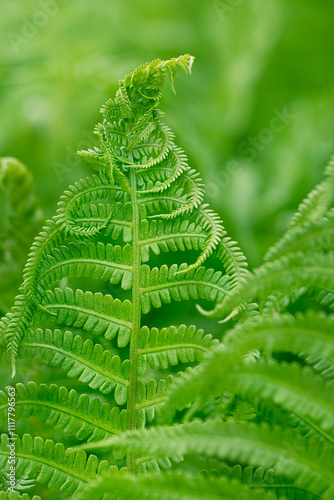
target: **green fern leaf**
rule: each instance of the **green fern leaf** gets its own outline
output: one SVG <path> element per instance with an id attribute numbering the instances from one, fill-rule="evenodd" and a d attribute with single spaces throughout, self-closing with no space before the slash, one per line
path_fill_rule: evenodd
<path id="1" fill-rule="evenodd" d="M 257 297 L 264 299 L 271 293 L 283 290 L 287 293 L 291 290 L 299 288 L 303 286 L 308 287 L 314 287 L 330 291 L 334 290 L 334 259 L 332 254 L 311 256 L 300 254 L 294 254 L 289 257 L 284 257 L 279 260 L 265 264 L 256 270 L 254 274 L 250 274 L 247 280 L 243 282 L 227 297 L 210 312 L 202 310 L 203 314 L 210 317 L 222 317 L 241 307 L 239 306 L 245 301 L 249 302 Z"/>
<path id="2" fill-rule="evenodd" d="M 129 451 L 141 454 L 149 454 L 156 457 L 170 456 L 176 453 L 183 455 L 194 453 L 248 463 L 254 466 L 259 465 L 274 469 L 278 474 L 282 474 L 294 481 L 297 486 L 306 490 L 314 495 L 325 495 L 329 498 L 328 494 L 333 490 L 334 478 L 332 467 L 333 456 L 334 452 L 332 448 L 313 440 L 307 443 L 291 429 L 272 428 L 266 425 L 225 423 L 218 421 L 210 421 L 206 423 L 198 422 L 170 427 L 156 427 L 149 430 L 127 432 L 119 436 L 112 437 L 98 444 L 94 442 L 95 448 L 114 447 L 124 452 Z M 92 445 L 85 445 L 86 450 Z"/>
<path id="3" fill-rule="evenodd" d="M 17 359 L 38 361 L 64 371 L 69 379 L 77 379 L 79 390 L 51 385 L 28 382 L 17 384 L 17 415 L 27 420 L 28 429 L 34 417 L 65 435 L 86 441 L 99 441 L 131 429 L 143 428 L 160 420 L 163 406 L 177 377 L 173 367 L 179 364 L 183 370 L 202 361 L 216 341 L 194 326 L 186 327 L 180 323 L 158 330 L 148 312 L 172 301 L 199 300 L 216 304 L 243 278 L 246 269 L 244 258 L 237 246 L 228 239 L 220 219 L 204 201 L 204 188 L 198 173 L 189 167 L 186 155 L 175 143 L 174 133 L 162 121 L 164 114 L 158 107 L 166 77 L 170 76 L 173 89 L 177 66 L 190 73 L 193 57 L 186 55 L 166 61 L 157 60 L 143 65 L 120 81 L 116 95 L 102 107 L 102 122 L 93 130 L 100 144 L 79 154 L 89 161 L 96 173 L 71 185 L 61 197 L 54 217 L 47 222 L 33 243 L 24 272 L 24 279 L 13 309 L 0 324 L 0 349 L 7 350 L 2 362 L 11 361 L 13 376 Z M 19 460 L 29 456 L 32 475 L 64 495 L 72 496 L 91 479 L 77 476 L 77 468 L 61 469 L 51 451 L 62 444 L 45 444 L 49 459 L 40 468 L 32 453 L 31 438 L 26 436 L 24 446 L 31 447 Z M 172 466 L 169 457 L 156 458 L 142 454 L 137 456 L 131 452 L 125 455 L 129 472 L 166 470 Z M 172 264 L 183 261 L 171 257 L 169 265 L 159 256 L 161 252 L 189 252 L 192 259 L 189 264 Z M 0 396 L 3 420 L 8 407 L 8 394 L 4 392 Z M 205 267 L 206 259 L 213 255 L 218 258 L 212 268 Z M 123 456 L 116 453 L 111 460 L 123 460 Z M 223 263 L 226 272 L 215 269 Z M 36 437 L 38 450 L 44 447 Z M 85 395 L 84 384 L 90 388 Z M 33 365 L 31 373 L 35 372 L 37 365 Z M 178 460 L 178 453 L 170 457 Z M 100 344 L 94 340 L 100 335 Z M 162 379 L 160 368 L 165 371 Z"/>
<path id="4" fill-rule="evenodd" d="M 304 201 L 300 205 L 297 212 L 292 219 L 290 226 L 287 232 L 279 242 L 272 248 L 268 252 L 265 258 L 266 260 L 270 260 L 287 252 L 291 244 L 301 234 L 308 231 L 310 227 L 320 221 L 322 217 L 326 215 L 329 209 L 333 206 L 334 198 L 333 194 L 334 190 L 334 159 L 333 157 L 325 170 L 325 179 L 311 191 Z"/>
<path id="5" fill-rule="evenodd" d="M 252 489 L 256 487 L 262 488 L 266 491 L 271 491 L 275 492 L 278 498 L 285 497 L 289 500 L 315 500 L 319 499 L 319 495 L 314 495 L 303 489 L 297 487 L 289 480 L 283 477 L 278 476 L 273 469 L 266 470 L 262 467 L 256 468 L 250 466 L 243 468 L 239 465 L 231 467 L 224 465 L 218 470 L 221 474 L 225 475 L 229 478 L 238 480 L 245 484 L 249 485 Z"/>
<path id="6" fill-rule="evenodd" d="M 187 474 L 176 472 L 170 472 L 163 474 L 147 474 L 136 477 L 125 474 L 114 473 L 106 475 L 91 486 L 87 494 L 99 500 L 105 494 L 111 491 L 121 499 L 170 500 L 203 500 L 201 499 L 214 500 L 218 499 L 225 500 L 232 500 L 246 498 L 250 500 L 275 500 L 278 498 L 272 493 L 268 493 L 257 488 L 253 489 L 248 488 L 236 480 L 231 481 L 226 478 L 208 477 L 200 476 L 195 478 Z M 85 498 L 81 495 L 80 500 Z"/>
<path id="7" fill-rule="evenodd" d="M 333 250 L 334 236 L 334 213 L 328 212 L 325 217 L 310 223 L 306 226 L 297 227 L 292 233 L 287 236 L 284 244 L 284 248 L 279 253 L 278 248 L 275 252 L 275 257 L 279 257 L 283 254 L 289 254 L 301 251 L 306 252 L 319 251 L 323 250 L 327 252 Z"/>
<path id="8" fill-rule="evenodd" d="M 64 495 L 74 496 L 85 490 L 89 482 L 95 479 L 97 475 L 116 467 L 110 468 L 105 460 L 100 462 L 95 455 L 90 455 L 87 460 L 86 453 L 81 451 L 75 452 L 69 448 L 65 450 L 64 446 L 59 443 L 55 444 L 52 440 L 44 440 L 39 437 L 32 438 L 30 435 L 26 434 L 21 438 L 17 438 L 15 442 L 16 450 L 17 466 L 20 467 L 21 463 L 25 465 L 27 476 L 34 476 L 39 484 L 45 484 L 51 489 L 60 491 Z M 0 464 L 1 468 L 5 468 L 9 454 L 8 444 L 10 444 L 8 436 L 4 434 L 1 436 L 0 449 Z"/>
<path id="9" fill-rule="evenodd" d="M 236 349 L 242 356 L 255 349 L 268 353 L 289 352 L 304 358 L 308 356 L 316 356 L 327 359 L 334 362 L 334 349 L 333 326 L 334 318 L 319 312 L 309 311 L 304 314 L 299 313 L 295 316 L 287 314 L 283 315 L 274 315 L 255 318 L 237 326 L 228 332 L 224 339 L 224 343 L 227 345 L 228 349 Z"/>
<path id="10" fill-rule="evenodd" d="M 7 492 L 1 491 L 0 492 L 0 500 L 41 500 L 41 498 L 40 497 L 35 495 L 31 497 L 29 494 L 25 493 L 21 494 L 14 491 L 6 493 Z"/>

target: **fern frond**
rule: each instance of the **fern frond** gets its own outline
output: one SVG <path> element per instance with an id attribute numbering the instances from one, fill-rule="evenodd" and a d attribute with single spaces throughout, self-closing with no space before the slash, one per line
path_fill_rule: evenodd
<path id="1" fill-rule="evenodd" d="M 272 359 L 268 362 L 261 360 L 254 362 L 248 362 L 242 359 L 240 352 L 232 352 L 218 351 L 205 363 L 196 370 L 187 373 L 176 381 L 167 403 L 168 409 L 178 409 L 183 408 L 194 401 L 208 401 L 226 391 L 230 393 L 239 395 L 254 403 L 259 399 L 271 401 L 314 422 L 322 429 L 332 432 L 334 428 L 333 407 L 334 403 L 332 382 L 324 382 L 319 376 L 315 376 L 313 370 L 309 367 L 302 368 L 299 364 L 276 363 Z"/>
<path id="2" fill-rule="evenodd" d="M 5 333 L 8 326 L 13 316 L 13 314 L 14 313 L 10 312 L 0 318 L 0 343 L 1 347 L 5 346 L 6 344 L 6 340 Z"/>
<path id="3" fill-rule="evenodd" d="M 334 294 L 325 290 L 317 291 L 316 289 L 312 294 L 312 299 L 314 299 L 320 306 L 325 307 L 332 311 L 334 310 Z"/>
<path id="4" fill-rule="evenodd" d="M 225 270 L 229 277 L 229 291 L 234 290 L 237 286 L 242 284 L 249 274 L 247 261 L 245 256 L 241 251 L 236 242 L 232 241 L 230 237 L 226 236 L 226 231 L 224 230 L 216 252 L 218 258 L 220 259 L 224 266 Z M 243 301 L 239 306 L 237 310 L 233 312 L 222 321 L 227 322 L 231 317 L 235 317 L 240 312 L 244 312 L 244 317 L 248 311 L 252 316 L 253 308 L 252 304 L 247 306 Z M 201 308 L 198 309 L 202 312 Z"/>
<path id="5" fill-rule="evenodd" d="M 290 352 L 304 358 L 308 356 L 316 356 L 327 359 L 334 362 L 334 339 L 333 335 L 334 317 L 328 316 L 321 312 L 318 313 L 311 310 L 304 314 L 299 313 L 295 316 L 287 314 L 283 315 L 273 315 L 251 319 L 228 332 L 224 339 L 224 343 L 229 350 L 234 349 L 238 351 L 242 356 L 256 348 L 267 353 Z"/>
<path id="6" fill-rule="evenodd" d="M 315 372 L 320 374 L 324 380 L 333 380 L 334 376 L 334 366 L 332 362 L 328 361 L 328 360 L 318 356 L 306 356 L 305 360 L 315 371 Z"/>
<path id="7" fill-rule="evenodd" d="M 310 223 L 306 226 L 296 227 L 295 230 L 284 239 L 284 246 L 280 252 L 277 247 L 275 253 L 275 257 L 300 251 L 306 252 L 323 250 L 327 252 L 333 250 L 334 236 L 334 213 L 328 213 L 326 216 L 319 220 Z M 271 260 L 269 256 L 267 260 Z"/>
<path id="8" fill-rule="evenodd" d="M 252 488 L 262 488 L 268 492 L 270 491 L 275 492 L 278 498 L 286 498 L 289 500 L 319 500 L 319 495 L 313 495 L 303 488 L 300 488 L 294 485 L 292 481 L 278 475 L 277 475 L 273 469 L 266 470 L 265 468 L 261 467 L 255 468 L 251 466 L 243 468 L 239 465 L 231 467 L 224 465 L 219 468 L 219 473 L 231 479 L 236 479 Z"/>
<path id="9" fill-rule="evenodd" d="M 288 257 L 283 257 L 279 260 L 273 262 L 269 262 L 260 267 L 252 274 L 227 297 L 210 312 L 202 310 L 203 314 L 210 317 L 218 318 L 228 314 L 236 308 L 238 308 L 243 301 L 248 302 L 258 297 L 263 299 L 273 292 L 284 290 L 291 290 L 305 286 L 312 287 L 334 291 L 334 258 L 332 254 L 311 256 L 300 254 L 294 254 Z"/>
<path id="10" fill-rule="evenodd" d="M 334 200 L 333 196 L 334 178 L 334 158 L 332 158 L 325 170 L 325 179 L 313 189 L 300 205 L 297 212 L 294 216 L 291 222 L 291 228 L 303 225 L 316 220 L 326 214 Z"/>
<path id="11" fill-rule="evenodd" d="M 129 98 L 127 94 L 126 85 L 124 81 L 120 81 L 119 88 L 116 93 L 115 100 L 116 104 L 118 104 L 120 109 L 120 115 L 124 118 L 130 119 L 132 116 L 131 104 Z"/>
<path id="12" fill-rule="evenodd" d="M 136 173 L 136 178 L 137 184 L 140 189 L 140 194 L 151 194 L 159 191 L 158 187 L 166 181 L 168 182 L 172 175 L 174 170 L 172 162 L 169 157 L 174 149 L 174 147 L 170 152 L 168 157 L 162 162 L 158 165 L 146 170 L 141 170 Z M 184 161 L 184 169 L 180 170 L 188 169 L 188 165 Z M 181 166 L 178 162 L 177 169 L 181 168 Z M 172 183 L 167 185 L 169 189 L 172 185 Z M 164 188 L 161 192 L 165 190 Z"/>
<path id="13" fill-rule="evenodd" d="M 39 361 L 64 371 L 69 378 L 77 379 L 80 392 L 53 384 L 37 386 L 34 382 L 17 385 L 17 413 L 23 417 L 35 417 L 65 434 L 87 441 L 108 439 L 109 434 L 122 434 L 125 430 L 143 428 L 160 420 L 163 406 L 176 380 L 174 365 L 195 365 L 205 359 L 217 341 L 194 326 L 169 326 L 160 330 L 150 323 L 154 317 L 148 312 L 172 301 L 201 300 L 217 304 L 244 277 L 245 261 L 237 246 L 228 240 L 220 219 L 203 201 L 204 189 L 198 173 L 189 167 L 186 155 L 175 143 L 173 131 L 162 122 L 164 113 L 157 108 L 168 74 L 173 88 L 177 66 L 190 73 L 193 57 L 186 55 L 166 61 L 157 60 L 143 65 L 120 81 L 116 95 L 101 108 L 102 121 L 96 125 L 94 132 L 99 142 L 98 146 L 78 153 L 91 162 L 96 174 L 76 182 L 61 196 L 56 215 L 45 226 L 33 244 L 24 273 L 24 281 L 13 311 L 0 324 L 0 347 L 7 340 L 7 352 L 15 371 L 15 358 Z M 64 451 L 61 445 L 42 444 L 37 437 L 38 459 L 44 447 L 51 461 L 37 463 L 29 449 L 17 457 L 31 464 L 27 470 L 62 493 L 73 498 L 84 482 L 82 461 L 71 469 L 76 457 L 69 452 L 72 462 L 63 457 L 58 464 L 57 459 Z M 178 456 L 155 458 L 149 455 L 129 452 L 125 455 L 129 472 L 157 470 L 166 470 Z M 169 265 L 154 256 L 164 252 L 195 252 L 191 265 L 172 263 L 183 261 L 171 257 Z M 227 273 L 204 267 L 204 262 L 216 251 Z M 100 391 L 111 404 L 104 403 L 101 395 L 94 398 L 94 391 Z M 80 395 L 82 387 L 84 383 L 92 389 Z M 105 336 L 98 345 L 93 339 L 97 335 Z M 6 412 L 6 393 L 0 395 Z M 32 447 L 32 438 L 26 437 L 27 448 Z M 105 293 L 112 283 L 113 296 Z M 57 323 L 63 329 L 50 330 Z M 143 327 L 143 315 L 149 325 Z M 124 457 L 116 453 L 115 461 Z M 162 380 L 160 368 L 166 371 Z M 51 452 L 60 449 L 55 458 Z"/>
<path id="14" fill-rule="evenodd" d="M 264 424 L 260 425 L 248 422 L 247 424 L 224 423 L 220 421 L 210 421 L 204 424 L 196 421 L 190 424 L 183 424 L 172 427 L 157 427 L 147 430 L 127 432 L 98 443 L 94 443 L 95 449 L 112 447 L 121 452 L 129 451 L 156 457 L 170 456 L 176 453 L 183 455 L 191 453 L 211 456 L 268 468 L 272 468 L 276 472 L 294 480 L 296 485 L 315 495 L 321 496 L 332 490 L 334 486 L 334 476 L 332 468 L 332 462 L 334 458 L 334 449 L 311 439 L 308 443 L 292 429 L 273 428 Z M 92 445 L 84 445 L 88 450 Z"/>
<path id="15" fill-rule="evenodd" d="M 178 212 L 179 207 L 185 205 L 187 200 L 187 193 L 184 191 L 183 186 L 177 185 L 173 185 L 167 191 L 162 194 L 153 193 L 140 198 L 138 201 L 140 205 L 142 219 L 151 218 L 173 219 L 175 215 L 180 215 Z M 149 213 L 153 215 L 146 215 Z M 170 217 L 171 213 L 174 214 Z"/>
<path id="16" fill-rule="evenodd" d="M 271 260 L 281 255 L 287 251 L 290 245 L 298 236 L 298 234 L 304 233 L 304 230 L 321 219 L 328 211 L 332 207 L 334 200 L 334 156 L 325 170 L 325 179 L 312 190 L 300 205 L 297 212 L 292 219 L 288 231 L 276 245 L 269 250 L 265 258 L 267 260 Z"/>
<path id="17" fill-rule="evenodd" d="M 37 496 L 38 495 L 29 496 L 29 494 L 25 493 L 21 494 L 17 492 L 13 491 L 7 493 L 3 491 L 0 491 L 0 500 L 42 500 L 41 497 Z"/>
<path id="18" fill-rule="evenodd" d="M 323 290 L 319 291 L 311 289 L 312 290 L 308 290 L 308 288 L 303 286 L 298 288 L 291 287 L 290 289 L 284 289 L 280 291 L 270 295 L 264 300 L 262 305 L 261 310 L 262 315 L 269 315 L 267 316 L 278 314 L 287 309 L 288 306 L 293 304 L 306 294 L 310 294 L 314 296 L 315 302 L 318 293 L 327 293 Z"/>
<path id="19" fill-rule="evenodd" d="M 113 205 L 104 205 L 100 202 L 98 205 L 90 203 L 90 204 L 85 205 L 78 209 L 77 216 L 73 219 L 64 221 L 62 217 L 58 219 L 58 223 L 62 225 L 62 229 L 67 237 L 73 238 L 90 239 L 99 233 L 106 227 L 112 216 L 113 212 Z"/>
<path id="20" fill-rule="evenodd" d="M 0 471 L 0 489 L 9 494 L 12 493 L 14 496 L 14 493 L 19 492 L 26 490 L 32 489 L 35 485 L 35 478 L 28 478 L 26 473 L 22 469 L 22 467 L 17 468 L 15 471 L 15 492 L 11 491 L 10 484 L 10 478 L 5 471 Z"/>
<path id="21" fill-rule="evenodd" d="M 227 334 L 222 345 L 199 367 L 179 378 L 175 383 L 172 394 L 170 394 L 168 403 L 171 408 L 183 407 L 193 402 L 196 398 L 209 399 L 226 391 L 248 397 L 254 402 L 259 398 L 269 399 L 317 423 L 325 429 L 331 427 L 332 410 L 330 408 L 332 395 L 332 386 L 315 376 L 309 368 L 302 368 L 298 365 L 276 365 L 273 360 L 251 363 L 247 362 L 247 355 L 256 350 L 261 353 L 275 353 L 290 352 L 303 358 L 307 361 L 309 357 L 327 359 L 333 362 L 333 319 L 310 311 L 305 315 L 299 315 L 295 318 L 291 316 L 276 316 L 253 319 L 241 324 Z M 319 404 L 324 408 L 313 413 L 308 413 Z M 327 421 L 323 411 L 327 414 Z"/>
<path id="22" fill-rule="evenodd" d="M 86 150 L 78 151 L 77 154 L 89 162 L 94 170 L 98 171 L 98 172 L 107 174 L 108 171 L 110 167 L 111 166 L 107 164 L 105 160 L 103 151 L 100 148 L 94 147 L 94 149 L 90 149 Z"/>
<path id="23" fill-rule="evenodd" d="M 173 146 L 174 135 L 170 128 L 165 125 L 161 124 L 158 129 L 152 133 L 153 137 L 143 139 L 141 144 L 137 146 L 139 156 L 138 161 L 129 164 L 129 166 L 138 169 L 146 169 L 150 168 L 166 159 L 169 153 L 169 151 Z M 118 158 L 123 162 L 126 158 Z M 133 151 L 133 146 L 129 149 Z M 152 156 L 154 152 L 157 156 Z"/>
<path id="24" fill-rule="evenodd" d="M 127 85 L 133 85 L 133 92 L 138 92 L 141 96 L 157 101 L 161 96 L 161 88 L 165 85 L 166 69 L 171 79 L 172 89 L 176 74 L 177 66 L 179 66 L 187 73 L 191 73 L 194 57 L 187 54 L 164 61 L 157 59 L 149 63 L 146 63 L 137 68 L 134 72 L 126 76 L 124 80 Z"/>
<path id="25" fill-rule="evenodd" d="M 137 476 L 132 476 L 128 474 L 121 474 L 117 473 L 107 474 L 98 480 L 88 489 L 87 494 L 99 500 L 105 494 L 111 491 L 121 499 L 168 500 L 197 500 L 201 499 L 214 500 L 232 500 L 246 498 L 249 500 L 275 500 L 278 498 L 272 493 L 267 493 L 259 488 L 251 489 L 242 484 L 236 480 L 230 480 L 226 477 L 219 478 L 212 476 L 200 476 L 195 478 L 191 475 L 179 472 L 169 472 L 162 474 L 153 473 Z M 84 500 L 83 495 L 79 500 Z"/>

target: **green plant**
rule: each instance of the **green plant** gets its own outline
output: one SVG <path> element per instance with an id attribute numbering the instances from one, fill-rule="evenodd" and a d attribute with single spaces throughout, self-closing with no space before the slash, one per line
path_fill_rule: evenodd
<path id="1" fill-rule="evenodd" d="M 222 319 L 222 324 L 239 315 L 238 324 L 229 330 L 203 363 L 184 374 L 176 381 L 168 396 L 164 409 L 165 417 L 171 418 L 188 408 L 183 418 L 184 423 L 141 431 L 131 431 L 94 445 L 95 449 L 112 447 L 120 452 L 141 453 L 156 457 L 165 457 L 178 453 L 185 458 L 179 475 L 174 472 L 164 479 L 159 475 L 141 479 L 147 488 L 143 493 L 142 484 L 126 477 L 117 477 L 116 493 L 123 498 L 137 498 L 137 489 L 144 498 L 158 498 L 157 490 L 161 492 L 161 498 L 191 498 L 196 484 L 203 489 L 197 498 L 216 498 L 214 490 L 219 491 L 215 481 L 222 481 L 224 493 L 220 498 L 261 498 L 257 488 L 272 494 L 274 498 L 302 499 L 332 499 L 334 495 L 334 370 L 334 318 L 332 314 L 334 298 L 333 245 L 333 206 L 334 160 L 326 169 L 326 179 L 314 189 L 300 206 L 286 234 L 267 254 L 267 262 L 248 276 L 211 311 L 201 311 L 208 316 Z M 226 486 L 226 476 L 244 482 L 246 491 L 238 497 L 233 493 L 227 493 L 232 486 Z M 92 491 L 101 493 L 112 489 L 113 477 L 106 475 L 104 479 L 99 479 Z M 245 305 L 257 299 L 258 313 L 249 319 Z M 184 489 L 178 496 L 170 490 L 177 484 L 182 484 Z M 207 471 L 212 481 L 196 475 L 203 470 Z M 185 473 L 190 468 L 195 474 L 192 483 Z"/>
<path id="2" fill-rule="evenodd" d="M 103 123 L 96 126 L 100 146 L 78 153 L 91 162 L 97 173 L 73 185 L 63 195 L 54 218 L 47 223 L 33 245 L 24 273 L 24 281 L 12 311 L 2 318 L 0 343 L 3 363 L 10 363 L 15 377 L 18 356 L 25 371 L 16 385 L 18 426 L 26 418 L 39 418 L 42 436 L 33 436 L 35 427 L 23 426 L 23 436 L 16 441 L 17 473 L 21 489 L 35 487 L 36 493 L 48 498 L 132 498 L 180 500 L 199 499 L 330 500 L 334 493 L 334 418 L 333 373 L 334 355 L 333 330 L 334 321 L 333 224 L 334 162 L 327 167 L 325 178 L 301 204 L 285 236 L 268 252 L 265 264 L 249 274 L 244 255 L 227 236 L 218 217 L 203 202 L 203 188 L 197 174 L 188 166 L 184 152 L 174 145 L 172 132 L 161 122 L 162 113 L 157 107 L 168 73 L 173 86 L 177 65 L 190 72 L 192 59 L 188 56 L 145 64 L 121 81 L 116 96 L 102 107 Z M 206 318 L 221 319 L 221 342 L 196 327 L 183 325 L 184 311 L 168 309 L 168 326 L 161 305 L 190 300 Z M 29 381 L 29 360 L 38 360 L 52 367 L 41 379 Z M 0 464 L 6 470 L 10 438 L 3 434 L 0 446 Z M 0 392 L 1 420 L 7 419 L 8 392 Z M 45 383 L 62 370 L 73 382 Z M 4 499 L 7 487 L 6 478 L 0 478 Z M 85 449 L 98 453 L 87 457 Z"/>
<path id="3" fill-rule="evenodd" d="M 184 152 L 174 144 L 172 131 L 161 121 L 163 114 L 158 108 L 167 74 L 171 79 L 172 89 L 178 65 L 190 73 L 193 57 L 186 55 L 167 61 L 156 60 L 140 67 L 120 82 L 116 96 L 102 107 L 103 122 L 94 129 L 100 142 L 98 147 L 78 153 L 92 163 L 95 174 L 70 186 L 61 198 L 56 215 L 48 221 L 33 243 L 24 272 L 24 280 L 11 312 L 4 316 L 0 324 L 3 362 L 9 361 L 15 377 L 18 356 L 23 360 L 38 360 L 64 372 L 77 383 L 46 384 L 44 378 L 53 378 L 52 372 L 46 372 L 41 384 L 29 380 L 26 373 L 16 385 L 16 417 L 18 424 L 24 418 L 34 417 L 54 429 L 44 433 L 49 437 L 54 432 L 55 441 L 63 438 L 64 443 L 32 436 L 31 428 L 17 442 L 16 449 L 18 478 L 24 469 L 27 477 L 60 492 L 63 498 L 83 494 L 90 483 L 104 472 L 113 472 L 126 465 L 130 473 L 171 467 L 169 459 L 154 460 L 144 455 L 127 452 L 125 461 L 122 454 L 107 454 L 105 461 L 68 448 L 68 443 L 93 442 L 131 430 L 144 428 L 159 421 L 161 408 L 174 382 L 176 372 L 203 360 L 210 347 L 218 341 L 194 326 L 184 326 L 181 314 L 176 315 L 177 327 L 171 322 L 164 328 L 149 325 L 159 319 L 152 310 L 175 301 L 200 301 L 203 306 L 219 301 L 247 275 L 245 258 L 235 244 L 227 237 L 219 218 L 203 201 L 204 190 L 198 174 L 188 166 Z M 0 465 L 6 468 L 9 438 L 4 434 L 0 449 Z M 2 421 L 7 419 L 8 393 L 0 394 Z M 219 267 L 224 267 L 227 273 L 202 265 L 214 253 Z M 161 253 L 174 252 L 169 266 Z M 87 283 L 97 291 L 86 290 Z M 100 336 L 100 343 L 96 343 L 95 336 Z"/>
<path id="4" fill-rule="evenodd" d="M 7 157 L 0 159 L 0 210 L 1 214 L 0 227 L 0 280 L 1 284 L 0 299 L 0 314 L 6 314 L 9 310 L 17 293 L 22 277 L 22 270 L 25 264 L 26 256 L 35 235 L 42 225 L 43 215 L 38 205 L 33 189 L 32 175 L 24 165 L 15 158 Z"/>

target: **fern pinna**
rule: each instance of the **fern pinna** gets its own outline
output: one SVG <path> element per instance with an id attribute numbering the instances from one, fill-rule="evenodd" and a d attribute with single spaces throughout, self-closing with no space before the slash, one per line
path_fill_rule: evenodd
<path id="1" fill-rule="evenodd" d="M 163 113 L 158 107 L 166 77 L 170 76 L 173 87 L 177 66 L 190 73 L 193 57 L 186 55 L 166 61 L 156 60 L 140 67 L 120 82 L 115 98 L 108 100 L 102 108 L 103 121 L 94 129 L 100 140 L 99 147 L 78 153 L 90 162 L 96 173 L 70 187 L 61 197 L 56 215 L 45 225 L 33 244 L 24 272 L 24 280 L 12 311 L 1 322 L 1 343 L 4 361 L 9 359 L 15 376 L 17 358 L 38 360 L 66 372 L 68 377 L 79 381 L 72 387 L 24 381 L 16 385 L 17 420 L 34 416 L 53 427 L 57 438 L 61 431 L 80 440 L 97 441 L 129 430 L 140 429 L 154 421 L 173 382 L 176 364 L 182 369 L 201 360 L 215 340 L 194 326 L 168 325 L 160 329 L 150 324 L 150 311 L 172 301 L 192 300 L 215 304 L 247 274 L 245 259 L 234 243 L 227 237 L 219 218 L 203 201 L 204 190 L 199 175 L 189 167 L 185 153 L 175 145 L 173 133 L 162 121 Z M 28 476 L 71 498 L 85 489 L 89 482 L 104 471 L 113 470 L 114 464 L 123 465 L 122 455 L 101 462 L 93 454 L 87 459 L 84 451 L 73 451 L 62 444 L 25 434 L 17 443 L 18 474 L 28 466 Z M 126 456 L 126 468 L 131 472 L 168 467 L 169 460 L 152 461 L 149 457 L 129 452 Z M 192 262 L 154 267 L 149 263 L 162 252 L 185 252 L 197 256 Z M 202 265 L 214 251 L 225 271 L 217 271 Z M 3 436 L 0 452 L 0 463 L 4 468 L 8 457 L 8 438 Z M 97 291 L 83 290 L 88 279 L 97 283 Z M 5 418 L 7 395 L 1 393 L 3 418 Z M 110 283 L 114 294 L 105 293 Z M 100 336 L 100 343 L 96 343 L 95 336 Z"/>

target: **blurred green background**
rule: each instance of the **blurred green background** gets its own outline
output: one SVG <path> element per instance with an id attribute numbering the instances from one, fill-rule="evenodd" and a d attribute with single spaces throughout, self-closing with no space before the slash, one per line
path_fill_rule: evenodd
<path id="1" fill-rule="evenodd" d="M 74 153 L 96 144 L 92 130 L 100 118 L 99 111 L 101 104 L 116 91 L 118 80 L 139 65 L 155 58 L 171 58 L 187 52 L 196 57 L 192 78 L 180 73 L 176 83 L 176 97 L 168 88 L 162 103 L 167 122 L 176 134 L 176 143 L 186 151 L 190 165 L 199 170 L 207 187 L 207 200 L 223 219 L 228 233 L 239 242 L 252 267 L 259 264 L 265 251 L 286 229 L 289 219 L 304 196 L 322 177 L 323 168 L 334 151 L 334 36 L 333 31 L 334 5 L 333 1 L 289 0 L 98 0 L 0 0 L 0 157 L 16 156 L 29 168 L 34 180 L 36 198 L 33 194 L 30 174 L 24 172 L 23 165 L 15 175 L 0 161 L 0 315 L 9 309 L 22 277 L 22 268 L 29 246 L 44 217 L 53 216 L 58 198 L 69 184 L 88 174 L 89 166 Z M 18 372 L 22 380 L 51 381 L 67 384 L 65 375 L 29 362 Z M 51 431 L 35 421 L 31 422 L 42 436 L 52 437 Z M 194 316 L 193 308 L 183 305 L 183 315 Z M 8 368 L 0 374 L 4 381 L 9 383 Z M 16 277 L 10 288 L 5 272 L 13 280 L 13 265 Z M 27 197 L 21 196 L 16 187 L 18 180 Z M 88 389 L 78 383 L 78 391 Z M 55 439 L 65 440 L 54 431 Z"/>
<path id="2" fill-rule="evenodd" d="M 219 1 L 181 0 L 138 1 L 130 0 L 14 0 L 1 0 L 0 87 L 0 156 L 15 156 L 28 166 L 34 177 L 36 194 L 46 218 L 53 215 L 58 198 L 67 185 L 88 173 L 89 168 L 74 152 L 94 144 L 93 127 L 99 120 L 99 106 L 115 92 L 118 80 L 142 63 L 155 58 L 170 58 L 188 52 L 196 57 L 192 78 L 181 75 L 176 84 L 176 98 L 168 88 L 162 106 L 166 113 L 166 121 L 176 133 L 176 143 L 185 149 L 191 165 L 200 171 L 207 186 L 207 199 L 223 219 L 230 235 L 239 241 L 252 266 L 258 265 L 265 251 L 286 228 L 289 218 L 304 195 L 321 179 L 323 168 L 334 151 L 334 69 L 333 2 L 308 0 L 223 0 Z"/>

